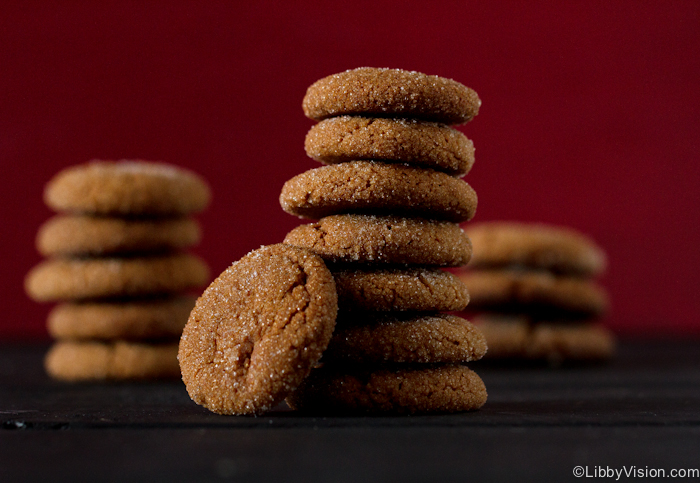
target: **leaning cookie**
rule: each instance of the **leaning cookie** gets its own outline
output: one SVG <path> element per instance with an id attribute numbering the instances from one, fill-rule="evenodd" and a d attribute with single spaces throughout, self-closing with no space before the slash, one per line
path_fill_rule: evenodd
<path id="1" fill-rule="evenodd" d="M 460 363 L 481 359 L 487 351 L 486 340 L 479 330 L 468 321 L 454 315 L 444 314 L 435 315 L 385 316 L 374 314 L 344 314 L 339 317 L 333 337 L 324 355 L 324 361 L 335 360 L 343 360 L 361 363 Z"/>
<path id="2" fill-rule="evenodd" d="M 423 268 L 364 270 L 355 268 L 333 271 L 338 294 L 338 302 L 340 311 L 462 311 L 469 302 L 469 294 L 465 285 L 453 274 L 439 269 Z"/>
<path id="3" fill-rule="evenodd" d="M 308 156 L 325 164 L 333 164 L 361 160 L 371 160 L 395 163 L 404 163 L 445 172 L 453 176 L 461 177 L 469 172 L 474 162 L 474 145 L 466 136 L 459 131 L 444 124 L 422 121 L 414 119 L 391 119 L 354 116 L 342 116 L 323 120 L 311 128 L 305 137 L 305 149 Z"/>
<path id="4" fill-rule="evenodd" d="M 189 247 L 198 243 L 201 237 L 201 231 L 198 223 L 190 218 L 138 219 L 129 219 L 110 217 L 100 217 L 80 215 L 59 215 L 50 219 L 40 227 L 36 241 L 38 251 L 45 256 L 109 255 L 113 254 L 140 253 L 174 250 Z"/>
<path id="5" fill-rule="evenodd" d="M 280 196 L 280 204 L 285 211 L 300 217 L 316 219 L 335 214 L 352 213 L 387 213 L 457 222 L 468 221 L 474 216 L 477 205 L 477 194 L 466 182 L 441 172 L 402 165 L 362 161 L 355 161 L 313 169 L 296 176 L 285 183 Z"/>
<path id="6" fill-rule="evenodd" d="M 486 401 L 487 393 L 483 382 L 478 375 L 463 365 L 445 365 L 423 368 L 412 367 L 404 368 L 361 367 L 325 365 L 313 370 L 311 374 L 297 390 L 285 400 L 294 409 L 324 413 L 345 412 L 386 413 L 420 413 L 437 412 L 450 413 L 480 409 Z"/>
<path id="7" fill-rule="evenodd" d="M 44 362 L 47 373 L 53 378 L 68 381 L 122 380 L 146 379 L 177 378 L 180 374 L 177 358 L 177 343 L 151 344 L 119 341 L 112 343 L 63 341 L 53 345 L 47 354 Z"/>
<path id="8" fill-rule="evenodd" d="M 211 195 L 207 183 L 199 176 L 191 171 L 168 164 L 139 161 L 93 161 L 86 164 L 74 166 L 61 171 L 50 180 L 44 192 L 44 202 L 51 208 L 59 212 L 125 216 L 131 215 L 170 216 L 181 216 L 200 211 L 208 205 Z"/>
<path id="9" fill-rule="evenodd" d="M 74 302 L 59 304 L 48 314 L 47 327 L 50 335 L 57 339 L 98 339 L 102 340 L 121 339 L 131 340 L 179 338 L 195 303 L 195 297 L 180 296 L 161 299 L 141 299 L 121 300 L 117 302 Z"/>
<path id="10" fill-rule="evenodd" d="M 285 236 L 285 243 L 292 245 L 307 248 L 318 254 L 327 261 L 338 263 L 361 263 L 373 265 L 404 264 L 453 267 L 465 265 L 469 260 L 471 255 L 471 242 L 459 225 L 449 222 L 388 216 L 352 215 L 334 215 L 323 218 L 317 222 L 296 227 Z"/>
<path id="11" fill-rule="evenodd" d="M 478 113 L 481 102 L 476 92 L 454 80 L 412 71 L 397 69 L 362 67 L 326 77 L 314 83 L 308 88 L 302 104 L 305 115 L 311 119 L 318 120 L 341 115 L 364 115 L 372 117 L 388 117 L 415 118 L 449 124 L 460 124 L 468 122 Z"/>
<path id="12" fill-rule="evenodd" d="M 200 258 L 189 254 L 174 254 L 161 256 L 121 258 L 49 259 L 34 267 L 28 274 L 25 280 L 25 291 L 35 301 L 53 301 L 153 295 L 174 293 L 201 287 L 209 280 L 209 268 Z"/>

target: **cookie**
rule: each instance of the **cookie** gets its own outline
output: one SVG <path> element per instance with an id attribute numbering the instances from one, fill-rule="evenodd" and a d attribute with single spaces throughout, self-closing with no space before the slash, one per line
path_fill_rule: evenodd
<path id="1" fill-rule="evenodd" d="M 130 215 L 174 216 L 189 214 L 203 210 L 208 204 L 211 197 L 209 187 L 201 177 L 191 171 L 168 164 L 139 161 L 93 161 L 86 164 L 74 166 L 61 171 L 49 181 L 44 192 L 44 202 L 55 211 L 61 212 L 124 216 Z"/>
<path id="2" fill-rule="evenodd" d="M 180 344 L 179 358 L 183 379 L 190 397 L 197 403 L 219 414 L 259 414 L 279 403 L 303 381 L 328 345 L 334 328 L 337 311 L 337 297 L 333 277 L 321 258 L 304 249 L 279 244 L 260 248 L 250 253 L 227 269 L 209 286 L 198 300 L 184 329 Z"/>
<path id="3" fill-rule="evenodd" d="M 514 317 L 485 314 L 474 318 L 475 325 L 484 333 L 489 349 L 486 357 L 490 359 L 510 358 L 543 359 L 554 363 L 566 360 L 600 360 L 612 357 L 615 351 L 615 337 L 610 330 L 597 323 L 588 322 L 573 324 L 569 322 L 531 322 L 525 317 Z"/>
<path id="4" fill-rule="evenodd" d="M 462 229 L 455 223 L 388 216 L 352 215 L 331 215 L 316 222 L 299 226 L 289 232 L 285 238 L 285 243 L 310 249 L 328 261 L 338 263 L 362 263 L 372 265 L 403 264 L 439 266 L 460 266 L 467 263 L 471 255 L 471 243 Z"/>
<path id="5" fill-rule="evenodd" d="M 538 224 L 529 224 L 513 222 L 489 222 L 468 226 L 466 230 L 473 243 L 474 253 L 470 265 L 475 268 L 488 267 L 500 267 L 512 265 L 519 265 L 532 268 L 549 270 L 557 273 L 590 276 L 599 275 L 606 269 L 607 259 L 604 251 L 589 237 L 570 228 Z"/>
<path id="6" fill-rule="evenodd" d="M 122 258 L 49 259 L 36 266 L 30 271 L 25 280 L 25 290 L 30 297 L 37 301 L 50 301 L 166 294 L 198 288 L 206 284 L 209 278 L 209 269 L 201 259 L 193 255 L 185 254 L 175 254 L 162 256 Z"/>
<path id="7" fill-rule="evenodd" d="M 127 300 L 115 302 L 62 303 L 53 308 L 48 317 L 47 324 L 48 331 L 51 336 L 58 339 L 148 339 L 179 338 L 196 300 L 194 297 L 184 296 L 163 299 Z"/>
<path id="8" fill-rule="evenodd" d="M 326 365 L 313 370 L 311 374 L 297 390 L 285 400 L 294 409 L 321 412 L 417 413 L 438 412 L 448 413 L 475 410 L 483 406 L 487 398 L 487 393 L 483 382 L 478 375 L 465 366 L 459 365 L 444 365 L 423 368 L 335 367 Z"/>
<path id="9" fill-rule="evenodd" d="M 74 215 L 59 215 L 50 219 L 40 227 L 36 241 L 37 250 L 45 256 L 111 255 L 116 254 L 155 252 L 180 249 L 195 245 L 200 241 L 201 231 L 198 223 L 190 218 L 140 219 L 131 219 Z"/>
<path id="10" fill-rule="evenodd" d="M 372 117 L 405 117 L 452 124 L 461 124 L 469 121 L 478 114 L 481 102 L 476 92 L 454 80 L 416 72 L 397 69 L 362 67 L 326 77 L 317 81 L 308 88 L 302 104 L 305 115 L 310 118 L 319 121 L 329 117 L 344 115 L 364 115 Z"/>
<path id="11" fill-rule="evenodd" d="M 483 309 L 488 308 L 526 311 L 530 313 L 560 313 L 587 317 L 605 314 L 609 307 L 609 299 L 605 290 L 593 281 L 576 277 L 558 276 L 545 271 L 491 270 L 470 270 L 457 275 L 468 288 L 470 295 L 470 309 Z"/>
<path id="12" fill-rule="evenodd" d="M 411 268 L 406 270 L 395 269 L 373 270 L 339 270 L 333 272 L 337 288 L 339 309 L 342 311 L 461 311 L 469 304 L 469 294 L 465 285 L 453 274 L 438 269 L 422 268 Z"/>
<path id="13" fill-rule="evenodd" d="M 475 191 L 465 182 L 441 172 L 396 164 L 389 164 L 366 161 L 355 161 L 312 169 L 292 178 L 284 184 L 280 197 L 280 204 L 286 212 L 304 218 L 318 219 L 329 215 L 349 213 L 392 214 L 460 222 L 469 220 L 476 214 L 477 198 Z"/>
<path id="14" fill-rule="evenodd" d="M 305 139 L 305 149 L 308 156 L 325 164 L 334 164 L 358 160 L 369 160 L 404 163 L 422 168 L 429 168 L 444 172 L 450 175 L 460 177 L 468 173 L 474 162 L 474 145 L 463 133 L 444 124 L 410 119 L 391 119 L 354 116 L 340 116 L 321 121 L 309 130 Z"/>
<path id="15" fill-rule="evenodd" d="M 481 332 L 465 319 L 450 314 L 430 315 L 414 315 L 399 317 L 394 314 L 389 316 L 379 316 L 375 314 L 344 314 L 339 317 L 334 335 L 324 355 L 324 361 L 333 360 L 344 360 L 362 363 L 456 363 L 474 361 L 482 358 L 487 350 L 486 342 Z"/>
<path id="16" fill-rule="evenodd" d="M 44 363 L 47 373 L 54 378 L 67 381 L 122 380 L 172 378 L 177 378 L 180 374 L 177 358 L 177 343 L 152 344 L 118 341 L 113 343 L 62 341 L 53 345 L 47 353 Z"/>

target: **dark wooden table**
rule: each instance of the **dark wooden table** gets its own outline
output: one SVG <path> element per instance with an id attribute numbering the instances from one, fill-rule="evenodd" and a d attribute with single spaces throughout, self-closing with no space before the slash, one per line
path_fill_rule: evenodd
<path id="1" fill-rule="evenodd" d="M 96 384 L 63 384 L 45 377 L 41 363 L 46 346 L 3 345 L 0 350 L 0 481 L 247 481 L 323 482 L 371 481 L 394 482 L 423 481 L 575 481 L 574 468 L 580 465 L 588 475 L 610 475 L 609 470 L 635 471 L 638 477 L 618 479 L 640 481 L 639 471 L 645 472 L 700 469 L 700 342 L 626 342 L 621 345 L 618 358 L 607 365 L 550 367 L 539 365 L 520 367 L 481 364 L 472 365 L 486 383 L 490 398 L 482 410 L 465 414 L 394 417 L 326 417 L 303 415 L 281 408 L 263 417 L 224 417 L 210 413 L 191 402 L 181 382 Z M 700 481 L 700 476 L 685 480 Z"/>

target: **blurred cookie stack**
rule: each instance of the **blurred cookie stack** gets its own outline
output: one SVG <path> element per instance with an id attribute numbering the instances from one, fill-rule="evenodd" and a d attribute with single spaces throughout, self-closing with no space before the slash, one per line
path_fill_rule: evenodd
<path id="1" fill-rule="evenodd" d="M 609 299 L 606 291 L 593 280 L 605 271 L 607 263 L 606 254 L 592 239 L 570 228 L 510 222 L 489 222 L 470 226 L 466 230 L 472 241 L 474 254 L 468 268 L 458 275 L 467 286 L 471 297 L 469 312 L 476 315 L 473 319 L 486 336 L 489 349 L 488 358 L 542 359 L 554 363 L 570 360 L 599 360 L 611 357 L 614 352 L 615 340 L 613 334 L 597 321 L 609 310 Z"/>
<path id="2" fill-rule="evenodd" d="M 460 411 L 480 408 L 486 400 L 486 390 L 480 378 L 462 363 L 480 359 L 486 351 L 484 336 L 467 320 L 443 312 L 463 310 L 470 298 L 459 278 L 439 268 L 465 265 L 471 256 L 471 243 L 458 224 L 473 217 L 478 199 L 473 189 L 460 178 L 470 170 L 474 160 L 473 143 L 450 125 L 468 123 L 477 113 L 481 102 L 474 91 L 453 80 L 396 69 L 359 68 L 323 78 L 309 87 L 302 105 L 306 116 L 319 122 L 306 135 L 305 148 L 310 157 L 326 165 L 300 174 L 285 183 L 279 200 L 285 212 L 319 221 L 297 227 L 286 236 L 285 243 L 310 249 L 321 256 L 333 272 L 337 287 L 339 312 L 334 335 L 318 367 L 286 401 L 294 408 L 324 410 L 392 411 L 405 412 Z"/>
<path id="3" fill-rule="evenodd" d="M 210 201 L 210 191 L 205 181 L 192 172 L 166 164 L 137 161 L 104 162 L 94 161 L 63 170 L 51 179 L 44 192 L 44 203 L 59 214 L 42 224 L 37 236 L 37 248 L 47 259 L 32 269 L 26 277 L 25 290 L 30 297 L 39 302 L 62 302 L 50 312 L 47 323 L 49 332 L 57 341 L 46 356 L 45 368 L 52 377 L 65 380 L 141 379 L 180 376 L 177 358 L 178 340 L 195 301 L 187 292 L 205 285 L 209 278 L 209 268 L 201 259 L 183 250 L 200 241 L 200 226 L 190 215 L 204 209 Z"/>

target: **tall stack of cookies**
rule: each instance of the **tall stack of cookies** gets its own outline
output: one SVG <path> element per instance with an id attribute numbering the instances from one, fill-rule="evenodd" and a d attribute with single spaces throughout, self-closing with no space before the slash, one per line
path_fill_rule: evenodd
<path id="1" fill-rule="evenodd" d="M 37 236 L 37 248 L 47 259 L 32 269 L 26 277 L 25 288 L 30 297 L 40 302 L 61 302 L 49 313 L 47 325 L 50 335 L 57 340 L 46 356 L 45 368 L 52 377 L 65 380 L 140 379 L 178 376 L 177 343 L 194 303 L 188 291 L 202 287 L 209 280 L 209 269 L 201 259 L 184 251 L 200 240 L 200 227 L 191 215 L 204 209 L 210 201 L 210 191 L 205 181 L 192 172 L 166 164 L 137 161 L 104 162 L 95 161 L 63 170 L 50 180 L 44 192 L 45 203 L 58 214 L 42 225 Z"/>
<path id="2" fill-rule="evenodd" d="M 306 116 L 319 122 L 306 135 L 305 148 L 310 157 L 326 165 L 301 174 L 285 183 L 279 199 L 285 212 L 319 221 L 294 228 L 284 239 L 286 244 L 309 249 L 322 257 L 333 273 L 337 287 L 339 312 L 335 332 L 319 367 L 305 381 L 287 400 L 292 407 L 305 409 L 416 412 L 473 410 L 482 406 L 487 396 L 482 380 L 462 363 L 479 359 L 487 352 L 484 337 L 469 321 L 443 312 L 463 310 L 470 298 L 460 279 L 440 268 L 464 266 L 471 257 L 471 242 L 458 224 L 473 218 L 478 200 L 473 189 L 460 178 L 469 171 L 474 161 L 473 143 L 452 126 L 470 121 L 478 112 L 481 102 L 474 91 L 451 79 L 395 69 L 360 68 L 323 78 L 309 87 L 302 105 Z"/>
<path id="3" fill-rule="evenodd" d="M 489 222 L 470 226 L 466 230 L 472 241 L 474 253 L 468 269 L 459 273 L 459 277 L 468 286 L 471 298 L 469 308 L 474 320 L 486 337 L 489 348 L 488 358 L 539 359 L 557 363 L 568 360 L 598 360 L 610 358 L 614 352 L 615 340 L 613 334 L 598 322 L 609 309 L 608 293 L 594 280 L 606 270 L 607 260 L 604 251 L 589 237 L 570 228 L 545 225 L 510 222 Z"/>

